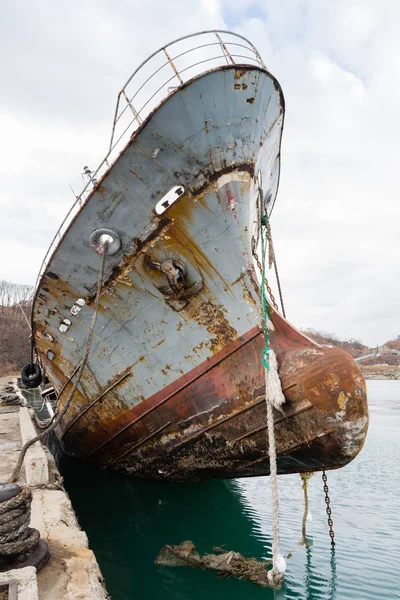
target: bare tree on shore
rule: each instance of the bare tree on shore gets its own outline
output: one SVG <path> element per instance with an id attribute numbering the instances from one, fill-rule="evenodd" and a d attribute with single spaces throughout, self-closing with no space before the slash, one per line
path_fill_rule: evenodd
<path id="1" fill-rule="evenodd" d="M 30 344 L 29 340 L 30 334 L 30 317 L 32 302 L 32 297 L 33 287 L 26 285 L 17 284 L 3 280 L 0 283 L 0 375 L 6 375 L 18 373 L 22 366 L 30 360 Z"/>

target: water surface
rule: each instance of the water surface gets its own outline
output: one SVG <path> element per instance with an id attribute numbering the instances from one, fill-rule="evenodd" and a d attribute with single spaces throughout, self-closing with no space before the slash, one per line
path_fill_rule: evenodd
<path id="1" fill-rule="evenodd" d="M 400 461 L 400 381 L 369 381 L 368 385 L 370 414 L 370 426 L 365 446 L 357 458 L 345 468 L 327 473 L 336 541 L 336 553 L 331 555 L 321 474 L 316 474 L 310 481 L 309 497 L 312 522 L 308 524 L 309 548 L 300 545 L 303 498 L 300 476 L 293 475 L 278 477 L 281 512 L 281 552 L 294 554 L 289 560 L 284 587 L 277 592 L 261 588 L 252 583 L 233 579 L 218 579 L 214 573 L 192 569 L 155 566 L 154 559 L 164 544 L 177 544 L 190 538 L 201 552 L 211 551 L 214 545 L 259 558 L 269 558 L 271 554 L 271 495 L 269 478 L 260 478 L 187 484 L 133 481 L 124 476 L 98 469 L 79 461 L 63 457 L 60 466 L 69 493 L 81 525 L 87 532 L 90 544 L 96 555 L 112 600 L 150 599 L 161 600 L 295 599 L 310 600 L 392 600 L 400 598 L 400 508 L 399 503 Z"/>

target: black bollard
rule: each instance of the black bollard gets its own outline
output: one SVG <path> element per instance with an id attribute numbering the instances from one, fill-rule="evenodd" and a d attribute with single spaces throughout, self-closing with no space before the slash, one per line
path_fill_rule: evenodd
<path id="1" fill-rule="evenodd" d="M 47 543 L 40 539 L 39 531 L 29 527 L 31 501 L 32 497 L 29 487 L 8 483 L 0 483 L 0 572 L 34 565 L 38 571 L 45 565 L 49 558 L 49 553 Z"/>

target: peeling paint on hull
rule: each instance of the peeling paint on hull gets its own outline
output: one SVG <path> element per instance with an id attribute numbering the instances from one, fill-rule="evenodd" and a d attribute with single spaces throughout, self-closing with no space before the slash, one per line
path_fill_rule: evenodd
<path id="1" fill-rule="evenodd" d="M 87 338 L 100 259 L 88 244 L 92 231 L 103 226 L 119 233 L 122 251 L 108 259 L 90 359 L 72 403 L 57 432 L 67 453 L 140 477 L 181 481 L 269 474 L 262 354 L 262 310 L 252 256 L 252 238 L 257 235 L 260 211 L 272 209 L 278 186 L 284 107 L 283 95 L 276 80 L 263 68 L 227 66 L 197 77 L 168 97 L 145 121 L 87 201 L 61 241 L 42 278 L 34 303 L 34 337 L 39 358 L 58 393 L 78 366 Z M 275 311 L 270 341 L 277 355 L 286 402 L 282 413 L 275 413 L 279 473 L 340 467 L 350 461 L 362 447 L 368 420 L 365 387 L 359 368 L 345 352 L 321 347 L 301 335 Z M 185 267 L 185 287 L 172 289 L 159 269 L 151 267 L 167 262 L 175 277 L 179 275 L 176 265 Z M 155 213 L 156 204 L 176 185 L 185 191 L 161 216 Z M 70 312 L 78 298 L 86 302 L 76 315 Z M 73 383 L 71 381 L 58 399 L 61 408 Z M 66 318 L 72 323 L 64 333 L 59 328 Z"/>

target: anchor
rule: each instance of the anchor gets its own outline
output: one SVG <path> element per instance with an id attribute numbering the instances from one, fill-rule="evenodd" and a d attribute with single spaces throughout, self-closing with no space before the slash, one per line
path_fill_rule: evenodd
<path id="1" fill-rule="evenodd" d="M 178 311 L 185 307 L 188 303 L 186 299 L 200 292 L 202 288 L 202 280 L 196 281 L 190 284 L 188 282 L 188 270 L 186 264 L 180 259 L 169 257 L 162 262 L 153 260 L 150 255 L 145 255 L 144 260 L 144 265 L 147 269 L 160 272 L 166 280 L 167 285 L 157 286 L 158 290 L 167 297 L 167 301 L 170 306 Z"/>

